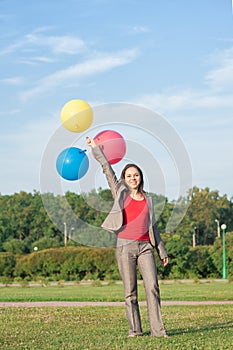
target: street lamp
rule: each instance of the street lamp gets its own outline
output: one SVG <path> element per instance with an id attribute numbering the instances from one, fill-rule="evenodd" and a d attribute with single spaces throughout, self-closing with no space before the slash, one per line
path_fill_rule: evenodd
<path id="1" fill-rule="evenodd" d="M 193 238 L 193 247 L 196 247 L 196 234 L 197 228 L 195 225 L 194 229 Z"/>
<path id="2" fill-rule="evenodd" d="M 68 245 L 67 244 L 67 240 L 71 238 L 71 231 L 75 230 L 74 229 L 74 227 L 71 227 L 69 233 L 67 231 L 67 225 L 65 221 L 64 224 L 64 246 Z"/>
<path id="3" fill-rule="evenodd" d="M 226 226 L 227 228 L 226 224 L 222 224 L 221 227 L 222 231 L 222 235 L 223 249 L 223 265 L 222 278 L 225 279 L 226 279 L 226 249 L 225 234 Z"/>
<path id="4" fill-rule="evenodd" d="M 215 219 L 215 221 L 217 224 L 217 237 L 221 238 L 219 237 L 221 237 L 220 232 L 220 227 L 219 220 L 217 219 Z"/>
<path id="5" fill-rule="evenodd" d="M 67 244 L 67 225 L 65 221 L 64 223 L 64 246 L 68 245 Z"/>

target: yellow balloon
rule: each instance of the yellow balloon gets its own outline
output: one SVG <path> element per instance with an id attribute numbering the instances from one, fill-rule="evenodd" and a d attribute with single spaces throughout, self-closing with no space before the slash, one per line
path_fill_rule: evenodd
<path id="1" fill-rule="evenodd" d="M 61 120 L 64 127 L 70 131 L 75 132 L 82 132 L 89 128 L 91 125 L 93 121 L 93 113 L 92 109 L 88 103 L 82 100 L 73 99 L 75 100 L 71 100 L 64 105 L 61 111 Z"/>

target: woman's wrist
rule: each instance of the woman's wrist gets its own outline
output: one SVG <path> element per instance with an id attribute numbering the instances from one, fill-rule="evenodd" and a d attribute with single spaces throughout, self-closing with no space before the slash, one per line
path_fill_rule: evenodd
<path id="1" fill-rule="evenodd" d="M 95 143 L 94 139 L 90 138 L 91 137 L 86 137 L 86 141 L 87 145 L 93 148 L 96 147 L 96 143 Z"/>

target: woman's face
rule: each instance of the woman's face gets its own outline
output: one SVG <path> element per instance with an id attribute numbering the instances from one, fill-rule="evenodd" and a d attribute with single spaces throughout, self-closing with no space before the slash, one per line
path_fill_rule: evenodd
<path id="1" fill-rule="evenodd" d="M 125 181 L 129 188 L 133 190 L 133 189 L 137 190 L 139 186 L 141 181 L 141 177 L 139 171 L 134 167 L 130 167 L 126 170 L 125 175 Z"/>

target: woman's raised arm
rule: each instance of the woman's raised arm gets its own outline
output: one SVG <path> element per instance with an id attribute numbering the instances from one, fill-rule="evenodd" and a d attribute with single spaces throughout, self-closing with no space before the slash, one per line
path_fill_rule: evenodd
<path id="1" fill-rule="evenodd" d="M 110 188 L 112 193 L 113 198 L 115 198 L 117 193 L 118 183 L 118 181 L 114 171 L 111 165 L 108 161 L 103 151 L 100 146 L 95 143 L 94 139 L 90 138 L 91 137 L 86 137 L 86 141 L 87 145 L 91 147 L 93 150 L 94 155 L 96 159 L 101 165 L 104 173 L 106 177 Z"/>

